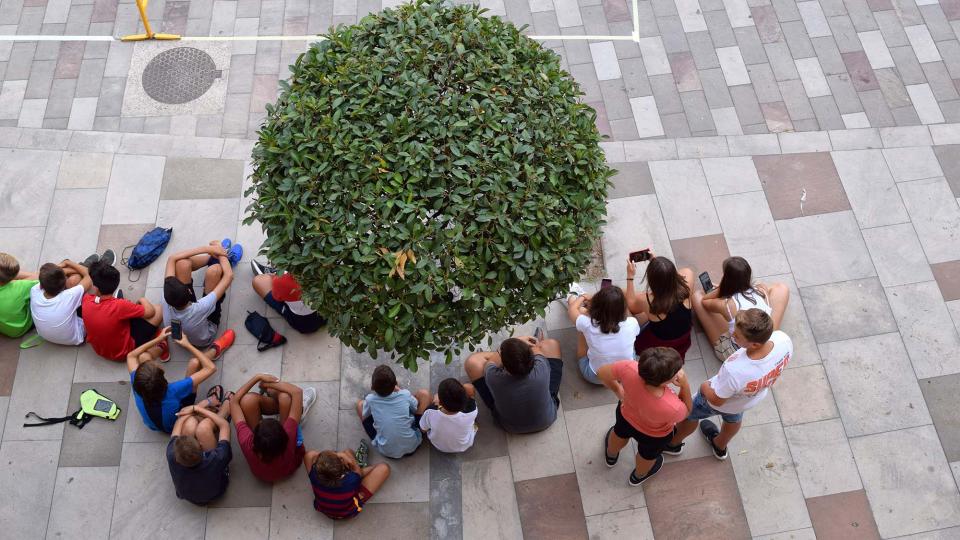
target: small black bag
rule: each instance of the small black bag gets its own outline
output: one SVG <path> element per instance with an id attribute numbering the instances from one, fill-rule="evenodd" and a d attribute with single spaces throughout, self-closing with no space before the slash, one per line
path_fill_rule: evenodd
<path id="1" fill-rule="evenodd" d="M 287 342 L 286 338 L 281 335 L 279 340 L 275 341 L 275 336 L 279 335 L 274 329 L 267 318 L 255 311 L 248 311 L 248 315 L 245 321 L 245 326 L 250 333 L 258 339 L 257 351 L 261 352 L 265 351 L 273 347 L 280 346 Z"/>

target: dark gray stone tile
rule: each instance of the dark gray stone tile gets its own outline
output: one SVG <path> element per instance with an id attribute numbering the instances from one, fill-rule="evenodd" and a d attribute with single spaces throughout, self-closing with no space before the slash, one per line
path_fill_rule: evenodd
<path id="1" fill-rule="evenodd" d="M 826 130 L 841 129 L 845 129 L 845 126 L 840 115 L 838 108 L 832 96 L 827 96 L 811 97 L 810 102 L 821 129 Z"/>
<path id="2" fill-rule="evenodd" d="M 610 121 L 611 136 L 613 140 L 621 141 L 626 140 L 635 140 L 639 138 L 639 133 L 634 119 L 622 119 L 620 120 L 614 120 Z"/>
<path id="3" fill-rule="evenodd" d="M 890 109 L 897 126 L 912 126 L 921 125 L 921 122 L 915 109 L 911 104 L 906 106 Z"/>
<path id="4" fill-rule="evenodd" d="M 863 110 L 859 97 L 848 75 L 844 74 L 830 75 L 826 76 L 827 81 L 840 114 L 859 112 Z"/>
<path id="5" fill-rule="evenodd" d="M 606 117 L 610 120 L 624 119 L 628 118 L 633 119 L 632 111 L 623 80 L 619 79 L 599 81 L 601 92 L 605 106 Z"/>
<path id="6" fill-rule="evenodd" d="M 828 18 L 828 24 L 830 25 L 833 36 L 841 53 L 863 50 L 855 29 L 852 22 L 848 16 L 836 16 Z"/>
<path id="7" fill-rule="evenodd" d="M 896 65 L 897 71 L 901 79 L 904 84 L 922 84 L 925 80 L 924 70 L 918 60 L 912 47 L 908 45 L 899 47 L 889 47 L 889 51 Z"/>
<path id="8" fill-rule="evenodd" d="M 730 93 L 740 121 L 744 125 L 765 123 L 765 121 L 752 85 L 742 85 L 730 88 Z"/>
<path id="9" fill-rule="evenodd" d="M 121 113 L 126 84 L 126 79 L 119 77 L 104 77 L 101 82 L 101 85 L 97 107 L 96 115 L 106 117 L 114 116 L 119 117 Z"/>
<path id="10" fill-rule="evenodd" d="M 683 112 L 683 108 L 679 96 L 672 74 L 664 74 L 649 77 L 651 88 L 660 114 L 665 115 Z"/>
<path id="11" fill-rule="evenodd" d="M 664 44 L 665 51 L 668 53 L 675 53 L 689 50 L 689 46 L 686 39 L 682 24 L 679 17 L 675 15 L 666 17 L 658 17 L 657 22 L 661 32 L 661 38 Z"/>
<path id="12" fill-rule="evenodd" d="M 874 12 L 874 17 L 877 22 L 884 41 L 888 47 L 897 47 L 909 45 L 909 41 L 895 10 L 884 11 Z"/>
<path id="13" fill-rule="evenodd" d="M 125 423 L 123 418 L 113 421 L 94 417 L 82 430 L 66 424 L 63 434 L 59 463 L 59 467 L 90 467 L 119 466 L 120 463 Z M 125 381 L 116 382 L 73 383 L 66 412 L 71 413 L 80 408 L 80 393 L 91 388 L 111 399 L 123 409 L 120 415 L 139 414 L 137 410 L 125 410 L 130 398 L 130 385 Z"/>
<path id="14" fill-rule="evenodd" d="M 698 74 L 705 96 L 710 107 L 715 109 L 733 106 L 733 102 L 723 74 L 720 67 L 709 69 L 701 69 Z"/>
<path id="15" fill-rule="evenodd" d="M 960 98 L 953 80 L 950 76 L 944 62 L 931 62 L 922 65 L 922 69 L 934 95 L 938 101 L 950 101 Z M 906 82 L 905 80 L 905 84 L 912 84 Z"/>
<path id="16" fill-rule="evenodd" d="M 863 32 L 879 29 L 875 20 L 872 12 L 867 4 L 866 0 L 845 0 L 849 15 L 857 32 Z"/>
<path id="17" fill-rule="evenodd" d="M 674 113 L 676 114 L 661 115 L 661 122 L 663 126 L 665 136 L 669 138 L 691 137 L 691 132 L 686 117 L 685 113 Z"/>
<path id="18" fill-rule="evenodd" d="M 620 60 L 621 75 L 629 98 L 639 97 L 652 95 L 652 90 L 646 73 L 646 69 L 641 57 L 636 57 Z"/>
<path id="19" fill-rule="evenodd" d="M 798 21 L 801 19 L 800 14 L 795 2 L 792 0 L 772 0 L 772 4 L 776 12 L 779 22 Z"/>
<path id="20" fill-rule="evenodd" d="M 701 31 L 699 32 L 693 32 L 686 35 L 688 44 L 696 65 L 698 69 L 720 68 L 719 60 L 716 54 L 715 47 L 708 31 Z"/>
<path id="21" fill-rule="evenodd" d="M 611 179 L 612 185 L 608 191 L 608 199 L 620 198 L 640 195 L 653 194 L 655 190 L 649 167 L 646 162 L 626 162 L 610 164 L 617 172 Z M 564 358 L 575 358 L 576 349 L 574 341 L 574 348 L 570 350 L 564 348 Z M 561 346 L 566 343 L 560 338 L 564 335 L 559 331 L 552 331 L 551 336 L 561 341 Z M 570 352 L 569 356 L 565 352 Z"/>
<path id="22" fill-rule="evenodd" d="M 815 50 L 822 69 L 825 75 L 837 74 L 846 72 L 846 68 L 836 43 L 832 37 L 828 36 L 812 38 L 811 41 Z"/>
<path id="23" fill-rule="evenodd" d="M 776 41 L 778 42 L 764 44 L 764 48 L 777 81 L 794 80 L 799 79 L 799 74 L 796 68 L 796 65 L 789 49 L 785 41 Z"/>
<path id="24" fill-rule="evenodd" d="M 715 46 L 719 48 L 725 47 L 736 46 L 737 44 L 735 35 L 725 11 L 703 13 L 703 15 Z"/>
<path id="25" fill-rule="evenodd" d="M 742 57 L 746 65 L 760 64 L 768 61 L 757 30 L 754 26 L 734 28 L 734 33 L 741 52 Z"/>
<path id="26" fill-rule="evenodd" d="M 960 198 L 960 145 L 941 145 L 933 148 L 941 166 L 951 190 L 956 197 Z M 942 109 L 944 104 L 940 104 Z"/>
<path id="27" fill-rule="evenodd" d="M 960 374 L 954 374 L 945 376 L 919 380 L 919 385 L 929 411 L 948 462 L 960 460 L 960 415 L 956 415 L 956 393 L 960 385 Z"/>
<path id="28" fill-rule="evenodd" d="M 703 91 L 694 91 L 681 93 L 681 100 L 683 104 L 688 124 L 692 133 L 702 133 L 714 131 L 716 130 L 711 112 L 708 105 Z"/>
<path id="29" fill-rule="evenodd" d="M 896 125 L 895 121 L 886 102 L 880 89 L 858 92 L 864 110 L 870 122 L 871 127 L 890 127 Z"/>
<path id="30" fill-rule="evenodd" d="M 793 58 L 798 59 L 816 56 L 816 53 L 808 36 L 804 25 L 801 21 L 781 22 L 781 28 Z"/>
<path id="31" fill-rule="evenodd" d="M 758 64 L 748 66 L 748 70 L 757 98 L 760 103 L 767 103 L 778 102 L 782 100 L 777 81 L 769 65 L 767 64 Z"/>

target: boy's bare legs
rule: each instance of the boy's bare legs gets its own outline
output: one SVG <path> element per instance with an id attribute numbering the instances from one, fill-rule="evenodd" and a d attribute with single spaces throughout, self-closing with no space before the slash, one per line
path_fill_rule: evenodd
<path id="1" fill-rule="evenodd" d="M 363 413 L 363 409 L 364 399 L 363 401 L 362 399 L 357 401 L 355 408 L 357 414 L 361 422 L 364 420 Z"/>
<path id="2" fill-rule="evenodd" d="M 245 420 L 251 429 L 255 429 L 262 419 L 262 414 L 270 414 L 265 411 L 261 412 L 261 407 L 264 396 L 254 393 L 248 393 L 243 395 L 239 403 Z"/>
<path id="3" fill-rule="evenodd" d="M 384 463 L 379 463 L 360 470 L 361 472 L 362 480 L 361 484 L 372 494 L 375 494 L 382 486 L 389 477 L 391 472 L 388 464 Z M 352 449 L 350 452 L 353 453 Z"/>
<path id="4" fill-rule="evenodd" d="M 722 315 L 707 311 L 703 304 L 703 292 L 699 290 L 694 290 L 693 295 L 692 304 L 698 319 L 709 340 L 711 345 L 716 344 L 721 335 L 727 332 L 729 328 L 729 323 Z"/>
<path id="5" fill-rule="evenodd" d="M 429 391 L 425 389 L 422 389 L 415 392 L 414 395 L 418 402 L 417 410 L 416 415 L 422 415 L 427 408 L 432 403 L 431 396 Z"/>
<path id="6" fill-rule="evenodd" d="M 647 460 L 643 458 L 637 453 L 635 463 L 635 473 L 638 478 L 641 478 L 649 472 L 657 460 Z"/>
<path id="7" fill-rule="evenodd" d="M 209 418 L 204 418 L 196 424 L 195 435 L 204 451 L 209 451 L 215 449 L 219 441 L 219 430 L 213 420 Z M 218 415 L 225 419 L 229 420 L 229 406 L 219 406 Z M 190 420 L 197 420 L 193 416 Z"/>
<path id="8" fill-rule="evenodd" d="M 789 301 L 790 292 L 789 287 L 785 284 L 780 282 L 766 285 L 768 303 L 772 308 L 771 316 L 775 330 L 779 330 Z"/>
<path id="9" fill-rule="evenodd" d="M 183 259 L 177 260 L 175 268 L 175 275 L 180 282 L 185 283 L 190 283 L 192 280 L 192 272 L 205 266 L 210 259 L 210 255 L 206 254 L 200 254 L 187 259 Z"/>
<path id="10" fill-rule="evenodd" d="M 675 433 L 670 443 L 671 446 L 676 446 L 682 443 L 683 440 L 691 434 L 699 427 L 699 420 L 685 420 L 675 425 Z"/>
<path id="11" fill-rule="evenodd" d="M 476 380 L 484 376 L 484 367 L 487 362 L 493 363 L 498 366 L 502 366 L 502 362 L 499 353 L 495 352 L 475 352 L 468 357 L 464 364 L 465 371 L 471 381 Z"/>
<path id="12" fill-rule="evenodd" d="M 726 449 L 730 441 L 739 431 L 741 427 L 741 422 L 735 423 L 721 422 L 720 432 L 713 440 L 713 444 L 720 449 Z"/>
<path id="13" fill-rule="evenodd" d="M 539 349 L 541 354 L 547 358 L 562 359 L 562 355 L 559 342 L 557 340 L 548 338 L 541 341 L 536 345 Z"/>
<path id="14" fill-rule="evenodd" d="M 463 383 L 463 386 L 466 392 L 468 399 L 472 399 L 475 398 L 476 393 L 475 388 L 472 384 L 468 383 Z"/>
<path id="15" fill-rule="evenodd" d="M 252 285 L 256 293 L 262 298 L 272 291 L 272 280 L 275 274 L 262 274 L 254 277 Z"/>

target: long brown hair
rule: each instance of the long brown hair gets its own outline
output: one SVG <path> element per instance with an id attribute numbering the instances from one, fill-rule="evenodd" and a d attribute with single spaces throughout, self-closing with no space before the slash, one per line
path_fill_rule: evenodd
<path id="1" fill-rule="evenodd" d="M 752 270 L 749 264 L 744 258 L 737 256 L 731 256 L 724 260 L 723 265 L 723 275 L 720 282 L 718 294 L 720 298 L 730 298 L 739 293 L 746 299 L 756 306 L 757 302 L 753 295 L 755 293 L 762 297 L 764 296 L 761 292 L 754 289 L 752 285 Z"/>
<path id="2" fill-rule="evenodd" d="M 670 259 L 658 256 L 651 260 L 647 268 L 645 275 L 649 290 L 653 297 L 652 301 L 648 298 L 651 314 L 668 314 L 679 304 L 681 304 L 690 297 L 690 289 L 684 278 L 678 273 L 675 265 Z"/>

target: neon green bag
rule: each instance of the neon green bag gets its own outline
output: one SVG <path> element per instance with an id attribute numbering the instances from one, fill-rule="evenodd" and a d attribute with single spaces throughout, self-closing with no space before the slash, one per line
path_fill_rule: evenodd
<path id="1" fill-rule="evenodd" d="M 116 420 L 121 412 L 121 408 L 112 400 L 93 389 L 87 389 L 80 396 L 81 408 L 67 417 L 49 418 L 41 417 L 32 411 L 25 414 L 26 419 L 33 415 L 42 422 L 32 424 L 24 423 L 23 427 L 35 427 L 67 422 L 81 429 L 94 417 L 104 418 L 110 420 Z"/>

